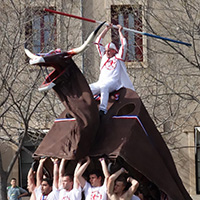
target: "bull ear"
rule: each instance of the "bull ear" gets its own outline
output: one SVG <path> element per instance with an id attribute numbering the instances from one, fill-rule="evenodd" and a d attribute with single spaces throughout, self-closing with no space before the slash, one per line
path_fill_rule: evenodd
<path id="1" fill-rule="evenodd" d="M 71 50 L 67 51 L 68 54 L 75 55 L 84 51 L 88 46 L 88 45 L 95 37 L 100 28 L 102 27 L 105 22 L 104 22 L 100 24 L 89 36 L 82 46 L 79 47 Z"/>
<path id="2" fill-rule="evenodd" d="M 31 52 L 27 49 L 26 48 L 24 49 L 26 54 L 30 59 L 29 63 L 32 65 L 34 64 L 45 63 L 45 61 L 43 57 L 39 56 L 36 55 Z"/>

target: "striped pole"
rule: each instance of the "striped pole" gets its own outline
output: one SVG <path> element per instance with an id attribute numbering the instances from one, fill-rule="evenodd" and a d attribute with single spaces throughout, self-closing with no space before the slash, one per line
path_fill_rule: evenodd
<path id="1" fill-rule="evenodd" d="M 188 46 L 193 46 L 189 43 L 188 43 L 181 41 L 168 38 L 148 33 L 139 31 L 132 29 L 124 27 L 123 28 L 124 30 L 129 31 L 143 35 L 159 39 L 164 40 L 171 42 L 172 42 Z M 91 19 L 78 16 L 57 11 L 45 8 L 44 11 L 53 13 L 66 16 L 82 20 L 90 22 L 95 23 L 101 24 L 103 22 Z M 119 29 L 118 28 L 116 25 L 113 25 L 113 28 Z M 110 25 L 107 23 L 105 23 L 105 25 Z"/>

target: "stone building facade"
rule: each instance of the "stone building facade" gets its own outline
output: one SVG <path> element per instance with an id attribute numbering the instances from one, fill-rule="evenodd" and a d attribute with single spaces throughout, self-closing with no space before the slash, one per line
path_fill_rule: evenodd
<path id="1" fill-rule="evenodd" d="M 193 44 L 190 48 L 184 45 L 172 43 L 131 32 L 124 32 L 129 42 L 129 49 L 126 64 L 128 72 L 137 92 L 143 101 L 148 111 L 164 138 L 174 158 L 180 176 L 187 190 L 194 200 L 199 198 L 200 190 L 200 148 L 199 97 L 198 92 L 200 88 L 198 83 L 199 71 L 198 65 L 199 57 L 198 51 L 199 47 L 198 43 L 199 34 L 195 28 L 195 18 L 199 15 L 193 10 L 198 4 L 197 0 L 192 5 L 185 1 L 185 5 L 182 1 L 167 0 L 161 2 L 157 0 L 125 0 L 121 1 L 103 0 L 70 0 L 48 1 L 36 0 L 31 2 L 26 9 L 35 14 L 30 15 L 30 20 L 34 21 L 31 25 L 26 23 L 25 29 L 31 26 L 31 31 L 38 31 L 32 38 L 32 51 L 39 51 L 51 50 L 53 48 L 59 48 L 66 50 L 75 47 L 80 46 L 97 24 L 79 20 L 60 15 L 53 15 L 42 11 L 44 7 L 54 9 L 63 12 L 97 20 L 111 22 L 116 24 L 119 23 L 129 28 L 144 32 L 148 32 L 154 34 L 185 41 Z M 89 48 L 82 54 L 75 57 L 74 60 L 83 72 L 89 83 L 93 82 L 98 78 L 100 61 L 95 47 L 92 43 Z M 24 178 L 26 173 L 22 174 L 23 170 L 27 171 L 31 161 L 32 160 L 22 153 L 18 163 L 14 167 L 11 176 L 19 177 L 19 182 L 24 184 L 25 180 Z M 107 34 L 105 39 L 105 43 L 111 40 L 118 43 L 117 34 L 114 30 Z M 9 158 L 8 154 L 13 154 L 10 150 L 3 154 L 4 166 L 8 165 Z M 44 13 L 38 24 L 38 18 L 33 16 L 41 15 L 38 10 Z M 48 129 L 51 125 L 52 118 L 49 119 L 47 126 L 42 128 Z M 25 37 L 29 37 L 29 33 L 25 32 Z M 31 150 L 32 144 L 28 144 Z M 193 21 L 194 27 L 190 26 Z M 50 36 L 52 40 L 48 41 Z M 27 164 L 25 160 L 29 160 Z M 26 169 L 19 169 L 22 167 Z"/>

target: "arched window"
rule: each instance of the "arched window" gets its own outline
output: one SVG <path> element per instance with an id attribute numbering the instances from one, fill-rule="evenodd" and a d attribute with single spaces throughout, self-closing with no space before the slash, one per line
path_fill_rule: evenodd
<path id="1" fill-rule="evenodd" d="M 30 50 L 31 48 L 33 52 L 47 52 L 53 49 L 55 49 L 56 43 L 56 16 L 50 13 L 46 12 L 44 12 L 41 8 L 35 7 L 27 9 L 27 23 L 25 29 L 25 35 L 27 43 L 29 47 Z"/>

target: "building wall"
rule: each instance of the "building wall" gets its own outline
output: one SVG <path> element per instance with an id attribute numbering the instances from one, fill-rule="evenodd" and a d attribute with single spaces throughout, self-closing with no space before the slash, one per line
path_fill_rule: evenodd
<path id="1" fill-rule="evenodd" d="M 196 195 L 195 170 L 194 126 L 198 125 L 199 113 L 199 109 L 198 107 L 192 117 L 187 121 L 182 117 L 179 116 L 189 115 L 191 110 L 195 109 L 196 104 L 187 104 L 187 100 L 181 103 L 180 112 L 174 116 L 169 116 L 167 101 L 170 100 L 176 109 L 176 103 L 179 99 L 175 97 L 169 99 L 169 97 L 164 98 L 162 104 L 153 95 L 156 90 L 161 91 L 168 90 L 161 84 L 153 82 L 156 79 L 150 79 L 149 77 L 153 76 L 171 85 L 174 84 L 175 89 L 182 86 L 184 80 L 191 86 L 193 80 L 189 77 L 178 80 L 170 79 L 170 76 L 163 80 L 162 73 L 175 72 L 175 68 L 181 70 L 185 64 L 180 57 L 175 54 L 167 54 L 171 51 L 171 47 L 155 39 L 144 37 L 144 54 L 145 58 L 143 63 L 126 63 L 128 67 L 128 71 L 133 82 L 137 92 L 143 101 L 147 109 L 166 141 L 175 161 L 179 173 L 186 188 L 193 198 L 194 200 L 200 197 Z M 167 15 L 163 15 L 162 17 L 163 11 L 162 3 L 155 0 L 151 1 L 143 0 L 129 0 L 117 1 L 105 0 L 101 1 L 97 0 L 77 0 L 73 1 L 62 0 L 58 1 L 51 1 L 51 3 L 44 1 L 36 1 L 32 6 L 38 5 L 47 7 L 52 6 L 60 11 L 97 20 L 110 22 L 110 6 L 113 4 L 117 5 L 126 4 L 141 4 L 145 9 L 143 10 L 150 10 L 149 13 L 143 12 L 144 17 L 150 22 L 156 32 L 170 37 L 167 31 L 163 29 L 150 13 L 151 9 L 154 12 L 164 20 L 168 20 Z M 58 47 L 67 50 L 79 46 L 86 39 L 89 34 L 98 25 L 89 22 L 81 21 L 58 15 L 57 16 L 57 24 L 58 28 L 57 33 L 58 38 L 57 43 Z M 89 48 L 82 54 L 75 57 L 74 59 L 80 68 L 84 73 L 89 83 L 97 80 L 99 73 L 99 68 L 100 60 L 94 45 L 91 44 Z M 9 159 L 14 153 L 13 148 L 8 148 L 8 151 L 2 152 L 4 161 L 4 168 L 9 164 Z M 18 163 L 17 161 L 10 176 L 11 177 L 18 177 Z M 110 33 L 108 33 L 105 39 L 105 43 L 109 42 L 111 37 Z M 190 66 L 188 73 L 192 71 L 198 74 L 198 69 L 194 69 Z M 192 49 L 187 49 L 189 55 L 192 55 Z M 156 51 L 165 50 L 159 55 Z M 150 31 L 144 25 L 144 31 Z M 175 0 L 174 2 L 174 6 L 178 6 Z M 159 107 L 155 104 L 160 103 Z M 169 123 L 164 123 L 164 121 L 171 122 Z M 184 47 L 182 51 L 186 51 Z"/>
<path id="2" fill-rule="evenodd" d="M 3 169 L 6 170 L 7 170 L 12 158 L 13 158 L 14 154 L 15 154 L 16 148 L 13 146 L 9 145 L 5 143 L 1 143 L 0 148 L 0 152 L 2 157 Z M 7 186 L 11 185 L 10 184 L 11 177 L 12 178 L 16 178 L 17 182 L 17 185 L 19 185 L 19 168 L 18 161 L 16 161 L 10 174 L 7 182 Z"/>

